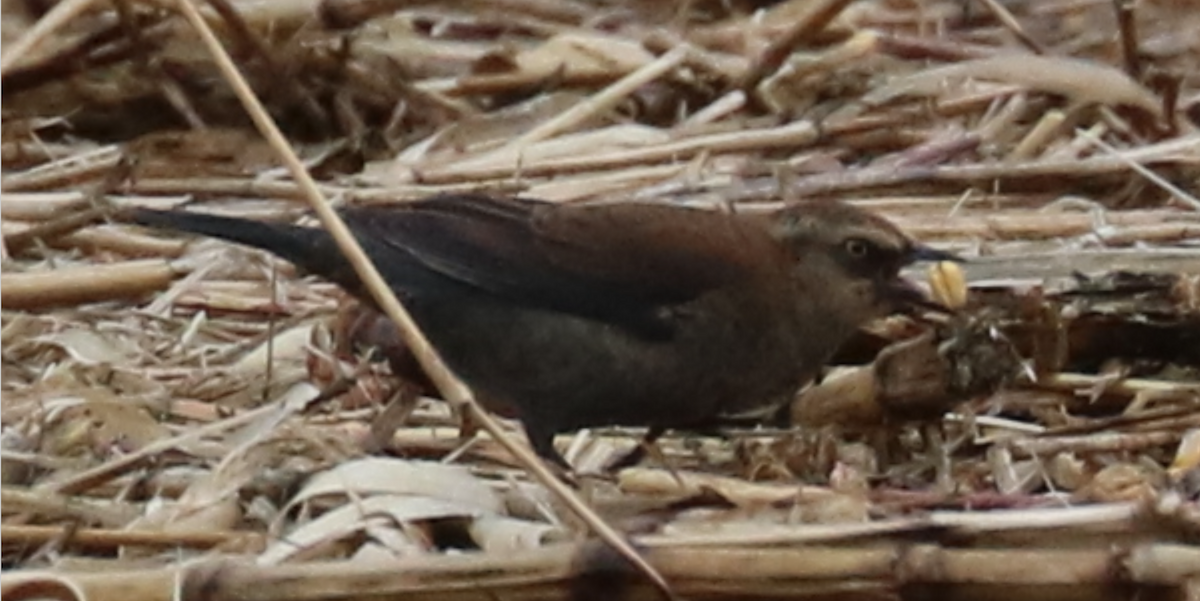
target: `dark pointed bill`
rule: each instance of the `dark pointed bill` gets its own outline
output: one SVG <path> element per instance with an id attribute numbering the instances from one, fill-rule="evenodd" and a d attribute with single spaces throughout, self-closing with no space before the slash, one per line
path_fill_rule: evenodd
<path id="1" fill-rule="evenodd" d="M 912 250 L 909 258 L 911 262 L 926 262 L 949 261 L 960 263 L 967 262 L 963 258 L 950 252 L 944 251 L 923 245 L 915 245 Z"/>
<path id="2" fill-rule="evenodd" d="M 941 313 L 948 313 L 952 310 L 930 299 L 926 293 L 916 284 L 906 278 L 898 276 L 888 284 L 887 293 L 896 306 L 904 310 L 912 311 L 921 309 Z M 964 258 L 949 252 L 918 244 L 913 247 L 908 258 L 911 263 L 948 261 L 960 263 L 966 262 Z"/>

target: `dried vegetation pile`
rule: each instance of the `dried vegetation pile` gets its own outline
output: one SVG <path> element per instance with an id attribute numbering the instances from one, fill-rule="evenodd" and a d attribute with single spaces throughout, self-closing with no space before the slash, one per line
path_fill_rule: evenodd
<path id="1" fill-rule="evenodd" d="M 621 199 L 754 208 L 799 199 L 842 198 L 887 214 L 918 238 L 969 256 L 966 293 L 952 270 L 936 273 L 932 285 L 960 314 L 929 324 L 898 318 L 876 324 L 838 356 L 839 368 L 793 403 L 789 428 L 732 429 L 726 437 L 668 436 L 660 457 L 610 477 L 580 477 L 579 490 L 595 512 L 628 537 L 677 594 L 690 598 L 857 598 L 1200 599 L 1200 133 L 1200 7 L 1186 0 L 836 1 L 469 0 L 457 3 L 347 0 L 249 2 L 213 0 L 195 5 L 331 200 L 341 203 L 394 202 L 449 190 L 489 190 L 570 202 Z M 382 346 L 396 370 L 411 374 L 412 361 L 387 321 L 267 257 L 228 245 L 164 237 L 105 221 L 114 206 L 204 204 L 204 209 L 257 217 L 300 217 L 304 192 L 254 126 L 195 24 L 174 2 L 5 0 L 3 18 L 3 519 L 4 597 L 160 600 L 181 593 L 220 599 L 418 599 L 658 598 L 643 572 L 624 563 L 488 435 L 464 441 L 446 404 L 413 396 L 420 387 L 349 351 L 359 342 Z M 581 471 L 593 471 L 636 441 L 628 432 L 586 432 L 560 442 Z"/>

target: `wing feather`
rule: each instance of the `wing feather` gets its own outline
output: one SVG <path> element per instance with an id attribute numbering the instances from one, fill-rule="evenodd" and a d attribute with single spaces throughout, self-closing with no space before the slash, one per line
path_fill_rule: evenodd
<path id="1" fill-rule="evenodd" d="M 746 276 L 756 268 L 752 260 L 768 241 L 764 231 L 727 214 L 665 205 L 627 204 L 563 205 L 537 200 L 453 194 L 383 209 L 377 207 L 347 208 L 342 215 L 361 238 L 370 239 L 404 257 L 396 262 L 410 268 L 413 261 L 456 285 L 520 303 L 615 322 L 651 335 L 670 334 L 663 310 Z"/>

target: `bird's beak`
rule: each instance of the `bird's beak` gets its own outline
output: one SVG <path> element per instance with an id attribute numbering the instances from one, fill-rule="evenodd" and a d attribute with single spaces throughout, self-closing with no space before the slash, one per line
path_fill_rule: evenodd
<path id="1" fill-rule="evenodd" d="M 912 281 L 902 277 L 898 277 L 887 286 L 887 295 L 894 307 L 904 312 L 922 309 L 940 313 L 947 313 L 949 309 L 930 299 L 928 295 Z"/>
<path id="2" fill-rule="evenodd" d="M 927 246 L 918 244 L 914 246 L 909 256 L 910 262 L 927 262 L 950 261 L 960 263 L 966 262 L 964 258 L 949 252 L 940 250 Z"/>
<path id="3" fill-rule="evenodd" d="M 940 313 L 948 313 L 950 309 L 930 299 L 926 293 L 913 282 L 903 277 L 898 276 L 888 284 L 887 294 L 891 301 L 899 308 L 910 311 L 922 309 Z M 966 260 L 952 253 L 936 249 L 928 246 L 917 244 L 912 249 L 908 257 L 910 263 L 917 262 L 933 262 L 948 261 L 962 263 Z"/>

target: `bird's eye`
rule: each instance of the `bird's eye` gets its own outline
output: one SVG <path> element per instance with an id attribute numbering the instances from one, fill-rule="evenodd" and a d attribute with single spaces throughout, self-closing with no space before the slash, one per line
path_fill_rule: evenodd
<path id="1" fill-rule="evenodd" d="M 857 238 L 852 238 L 847 240 L 843 244 L 844 250 L 851 258 L 858 259 L 863 259 L 867 257 L 871 254 L 871 244 L 863 239 Z"/>

